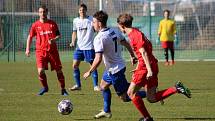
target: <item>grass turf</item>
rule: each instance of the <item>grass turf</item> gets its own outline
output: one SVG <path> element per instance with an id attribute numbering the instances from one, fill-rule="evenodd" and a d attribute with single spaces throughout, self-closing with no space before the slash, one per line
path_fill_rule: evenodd
<path id="1" fill-rule="evenodd" d="M 65 97 L 60 95 L 60 89 L 55 72 L 47 71 L 48 84 L 50 89 L 49 92 L 42 96 L 36 96 L 40 88 L 40 83 L 37 78 L 37 71 L 34 62 L 26 62 L 24 63 L 20 62 L 14 63 L 0 62 L 0 121 L 93 121 L 94 114 L 98 113 L 103 104 L 101 92 L 94 92 L 93 89 L 91 78 L 84 80 L 82 78 L 82 90 L 75 92 L 69 92 L 70 95 Z M 183 95 L 178 94 L 172 96 L 165 100 L 165 104 L 163 106 L 159 103 L 151 104 L 144 99 L 146 106 L 156 121 L 175 121 L 198 120 L 210 121 L 215 119 L 215 101 L 215 62 L 176 62 L 176 65 L 172 66 L 164 66 L 163 63 L 159 63 L 160 70 L 159 77 L 159 90 L 161 90 L 174 85 L 177 80 L 181 80 L 184 84 L 190 88 L 192 92 L 192 98 L 188 99 Z M 112 88 L 112 113 L 113 115 L 111 119 L 98 119 L 104 121 L 137 121 L 140 117 L 140 115 L 131 102 L 123 103 L 116 95 Z M 71 99 L 74 106 L 73 112 L 69 115 L 61 115 L 57 110 L 57 104 L 63 99 Z M 66 88 L 71 87 L 74 83 L 72 76 L 72 63 L 66 62 L 62 64 L 66 80 Z M 133 68 L 127 63 L 127 79 L 131 80 L 131 73 L 128 72 Z M 82 62 L 81 67 L 81 74 L 90 67 L 86 64 Z M 99 79 L 101 77 L 103 66 L 100 66 L 99 71 Z"/>

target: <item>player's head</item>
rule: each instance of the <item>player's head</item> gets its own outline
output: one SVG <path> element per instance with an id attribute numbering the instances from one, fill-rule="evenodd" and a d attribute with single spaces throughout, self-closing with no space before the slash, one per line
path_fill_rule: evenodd
<path id="1" fill-rule="evenodd" d="M 85 17 L 86 15 L 87 10 L 87 6 L 86 5 L 82 3 L 81 5 L 80 3 L 79 9 L 79 13 L 80 17 Z"/>
<path id="2" fill-rule="evenodd" d="M 96 31 L 102 30 L 101 29 L 106 27 L 108 18 L 108 14 L 106 12 L 102 11 L 97 11 L 93 16 L 93 26 L 95 30 Z"/>
<path id="3" fill-rule="evenodd" d="M 120 14 L 118 18 L 117 19 L 118 26 L 120 30 L 124 33 L 125 33 L 125 28 L 131 28 L 132 26 L 133 17 L 129 14 L 125 13 L 124 14 Z"/>
<path id="4" fill-rule="evenodd" d="M 48 12 L 48 8 L 44 5 L 41 5 L 38 10 L 40 19 L 44 19 L 42 20 L 47 19 Z"/>
<path id="5" fill-rule="evenodd" d="M 170 11 L 166 9 L 165 11 L 164 9 L 163 15 L 164 13 L 164 18 L 169 19 L 170 13 Z"/>

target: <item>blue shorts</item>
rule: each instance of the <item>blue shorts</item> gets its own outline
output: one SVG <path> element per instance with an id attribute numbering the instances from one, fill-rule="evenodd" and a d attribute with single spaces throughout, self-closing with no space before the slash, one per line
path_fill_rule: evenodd
<path id="1" fill-rule="evenodd" d="M 109 84 L 112 84 L 118 96 L 122 95 L 123 93 L 127 92 L 128 88 L 130 84 L 130 82 L 129 84 L 125 77 L 125 74 L 124 74 L 126 70 L 126 68 L 124 68 L 122 69 L 118 72 L 114 74 L 112 74 L 107 71 L 106 70 L 103 74 L 103 80 Z"/>
<path id="2" fill-rule="evenodd" d="M 95 57 L 95 52 L 92 48 L 92 50 L 75 50 L 73 56 L 73 60 L 85 61 L 91 63 L 92 63 Z"/>

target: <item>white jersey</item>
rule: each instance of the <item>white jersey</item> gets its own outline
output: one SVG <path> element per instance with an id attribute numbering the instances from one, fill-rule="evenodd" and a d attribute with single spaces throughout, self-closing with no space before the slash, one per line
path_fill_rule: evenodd
<path id="1" fill-rule="evenodd" d="M 97 53 L 103 53 L 103 60 L 106 68 L 111 74 L 115 74 L 116 73 L 125 67 L 125 63 L 123 59 L 121 54 L 122 48 L 121 44 L 120 46 L 120 41 L 124 41 L 125 39 L 119 30 L 118 30 L 111 28 L 105 28 L 100 31 L 99 32 L 96 36 L 94 40 L 94 45 L 96 54 Z"/>
<path id="2" fill-rule="evenodd" d="M 82 50 L 90 50 L 94 48 L 93 45 L 94 30 L 93 27 L 92 22 L 93 18 L 92 16 L 88 16 L 87 18 L 82 19 L 78 17 L 73 20 L 73 31 L 76 31 L 77 33 L 77 49 Z"/>

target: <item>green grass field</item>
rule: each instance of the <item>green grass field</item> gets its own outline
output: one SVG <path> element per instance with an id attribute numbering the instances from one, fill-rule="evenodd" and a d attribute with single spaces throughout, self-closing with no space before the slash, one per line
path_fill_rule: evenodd
<path id="1" fill-rule="evenodd" d="M 60 90 L 55 73 L 53 72 L 47 71 L 48 82 L 50 89 L 48 93 L 43 96 L 36 96 L 40 88 L 40 84 L 37 78 L 36 68 L 34 62 L 27 62 L 23 63 L 19 62 L 15 63 L 0 62 L 0 121 L 94 121 L 93 116 L 101 110 L 103 104 L 102 97 L 100 92 L 94 92 L 93 89 L 91 78 L 87 80 L 82 80 L 82 90 L 77 92 L 69 92 L 70 95 L 66 97 L 60 95 Z M 215 62 L 176 62 L 175 66 L 167 67 L 162 64 L 164 63 L 159 63 L 160 70 L 159 77 L 159 90 L 161 90 L 174 85 L 176 80 L 180 80 L 191 89 L 193 98 L 189 99 L 182 95 L 176 94 L 165 100 L 165 104 L 161 105 L 159 103 L 150 104 L 144 99 L 146 106 L 156 121 L 175 121 L 198 120 L 210 121 L 215 120 Z M 131 102 L 127 103 L 123 103 L 116 95 L 111 88 L 113 94 L 112 97 L 112 113 L 113 115 L 111 119 L 99 119 L 99 121 L 137 121 L 140 117 L 140 115 Z M 57 104 L 63 99 L 71 99 L 74 106 L 73 112 L 69 115 L 61 115 L 57 110 Z M 74 83 L 72 79 L 72 63 L 66 62 L 62 64 L 66 79 L 66 86 L 67 88 L 73 85 Z M 127 68 L 127 77 L 129 81 L 131 79 L 131 75 L 128 71 L 132 69 L 128 63 Z M 82 74 L 88 67 L 88 65 L 83 63 L 81 67 Z M 99 69 L 100 79 L 103 68 L 102 65 Z"/>

